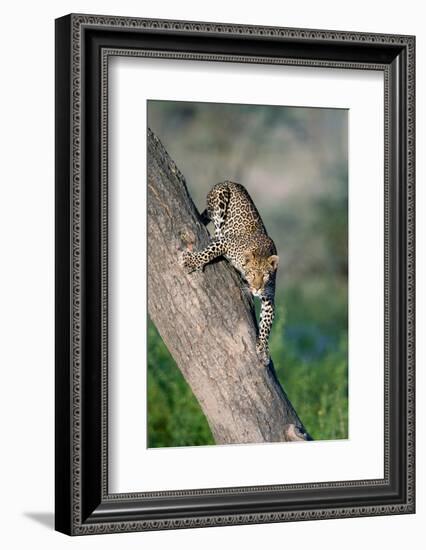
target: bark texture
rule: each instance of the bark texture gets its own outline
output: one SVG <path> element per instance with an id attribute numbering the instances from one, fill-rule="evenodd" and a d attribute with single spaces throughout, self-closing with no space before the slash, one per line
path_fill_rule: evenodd
<path id="1" fill-rule="evenodd" d="M 148 129 L 148 303 L 149 313 L 163 340 L 197 399 L 208 421 L 216 443 L 251 443 L 308 440 L 310 438 L 276 377 L 272 362 L 265 368 L 258 359 L 255 348 L 257 327 L 252 300 L 242 292 L 239 275 L 224 259 L 207 265 L 203 272 L 185 273 L 178 261 L 179 251 L 188 246 L 198 250 L 208 243 L 209 233 L 200 221 L 199 214 L 189 194 L 182 174 L 152 131 Z"/>

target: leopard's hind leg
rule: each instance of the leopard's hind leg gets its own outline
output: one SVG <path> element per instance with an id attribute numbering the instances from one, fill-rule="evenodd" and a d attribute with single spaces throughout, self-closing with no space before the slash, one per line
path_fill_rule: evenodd
<path id="1" fill-rule="evenodd" d="M 207 199 L 207 216 L 213 223 L 215 230 L 215 237 L 218 238 L 222 237 L 222 230 L 226 220 L 226 216 L 230 198 L 230 192 L 228 183 L 224 182 L 215 185 L 208 194 Z"/>

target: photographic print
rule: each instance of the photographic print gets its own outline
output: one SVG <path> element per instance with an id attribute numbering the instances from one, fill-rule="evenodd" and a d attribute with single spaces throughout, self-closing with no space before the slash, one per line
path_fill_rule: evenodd
<path id="1" fill-rule="evenodd" d="M 148 126 L 148 301 L 147 446 L 151 448 L 228 444 L 348 439 L 348 111 L 344 109 L 148 100 L 147 104 Z"/>

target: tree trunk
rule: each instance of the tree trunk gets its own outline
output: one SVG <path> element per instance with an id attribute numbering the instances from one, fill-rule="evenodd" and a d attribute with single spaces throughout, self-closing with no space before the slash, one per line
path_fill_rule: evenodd
<path id="1" fill-rule="evenodd" d="M 252 443 L 306 440 L 310 438 L 278 381 L 271 361 L 269 367 L 264 367 L 258 359 L 255 348 L 257 325 L 252 302 L 241 290 L 239 274 L 225 260 L 212 263 L 206 266 L 203 272 L 185 273 L 178 261 L 179 251 L 186 246 L 201 249 L 208 243 L 209 233 L 202 223 L 187 189 L 184 178 L 156 136 L 148 129 L 148 303 L 149 313 L 168 349 L 196 397 L 207 419 L 216 443 Z"/>

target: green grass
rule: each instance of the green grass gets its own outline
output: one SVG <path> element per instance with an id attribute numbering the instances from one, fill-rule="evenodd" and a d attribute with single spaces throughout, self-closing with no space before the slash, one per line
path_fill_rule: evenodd
<path id="1" fill-rule="evenodd" d="M 214 443 L 208 423 L 196 399 L 159 335 L 153 323 L 150 320 L 148 330 L 148 447 L 159 447 L 199 445 L 209 445 Z"/>
<path id="2" fill-rule="evenodd" d="M 307 284 L 303 294 L 297 289 L 289 289 L 284 296 L 277 297 L 277 304 L 286 304 L 278 307 L 270 342 L 270 348 L 277 374 L 287 394 L 310 434 L 315 440 L 344 439 L 348 437 L 347 311 L 346 290 L 331 282 L 327 285 Z M 215 444 L 208 424 L 192 392 L 169 353 L 154 325 L 150 321 L 148 332 L 148 447 L 159 447 Z"/>
<path id="3" fill-rule="evenodd" d="M 315 327 L 303 326 L 284 329 L 284 311 L 280 307 L 277 312 L 275 329 L 271 339 L 270 348 L 277 374 L 287 394 L 310 435 L 317 440 L 344 439 L 348 437 L 348 393 L 347 370 L 347 333 L 342 331 L 337 340 L 330 335 L 320 333 Z"/>

